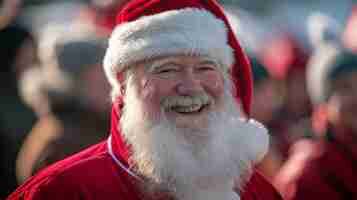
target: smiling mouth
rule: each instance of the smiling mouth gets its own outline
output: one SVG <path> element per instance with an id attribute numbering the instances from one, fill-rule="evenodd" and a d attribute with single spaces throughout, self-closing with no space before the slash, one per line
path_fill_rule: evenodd
<path id="1" fill-rule="evenodd" d="M 184 114 L 196 114 L 200 113 L 204 110 L 210 105 L 208 104 L 203 104 L 199 105 L 197 104 L 193 104 L 195 105 L 185 106 L 174 106 L 169 109 L 177 113 Z"/>

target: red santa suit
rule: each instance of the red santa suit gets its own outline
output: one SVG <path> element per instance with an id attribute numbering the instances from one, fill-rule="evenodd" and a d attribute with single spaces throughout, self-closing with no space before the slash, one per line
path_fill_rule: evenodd
<path id="1" fill-rule="evenodd" d="M 215 0 L 134 0 L 127 5 L 117 17 L 117 27 L 114 31 L 109 41 L 109 45 L 104 62 L 104 67 L 110 83 L 115 87 L 116 81 L 121 80 L 121 71 L 131 63 L 160 55 L 189 54 L 196 53 L 221 58 L 222 64 L 232 67 L 230 71 L 237 90 L 235 92 L 241 103 L 245 113 L 249 114 L 252 90 L 252 80 L 249 63 L 236 38 L 221 8 Z M 117 96 L 113 105 L 111 134 L 108 139 L 83 151 L 57 163 L 41 171 L 18 188 L 14 193 L 9 196 L 7 200 L 24 199 L 62 199 L 70 200 L 79 199 L 120 199 L 124 200 L 163 199 L 168 199 L 168 195 L 159 193 L 151 197 L 141 191 L 140 186 L 142 181 L 130 168 L 129 160 L 130 154 L 130 147 L 124 142 L 118 126 L 123 104 L 121 96 Z M 239 192 L 242 200 L 275 200 L 281 198 L 274 188 L 258 172 L 254 173 Z M 205 22 L 210 23 L 210 19 L 218 28 L 214 29 L 205 26 Z M 145 42 L 136 38 L 140 36 L 151 37 Z M 151 17 L 158 13 L 164 14 L 166 18 Z M 120 56 L 117 51 L 118 46 L 122 47 Z M 220 41 L 222 35 L 228 40 Z M 190 12 L 180 12 L 185 9 Z M 165 11 L 174 11 L 169 14 Z M 215 20 L 211 20 L 214 15 Z"/>
<path id="2" fill-rule="evenodd" d="M 161 198 L 159 193 L 157 198 L 147 197 L 138 189 L 138 184 L 141 180 L 129 169 L 127 159 L 128 149 L 121 138 L 120 134 L 116 128 L 118 117 L 115 110 L 113 111 L 112 118 L 112 131 L 111 136 L 108 140 L 104 141 L 66 159 L 59 162 L 41 171 L 36 176 L 32 177 L 7 198 L 10 200 L 26 199 L 47 200 L 58 200 L 103 199 L 109 200 L 114 199 L 132 200 L 155 199 L 165 199 L 164 194 Z M 255 172 L 240 192 L 242 200 L 279 200 L 281 197 L 272 186 L 259 172 Z"/>

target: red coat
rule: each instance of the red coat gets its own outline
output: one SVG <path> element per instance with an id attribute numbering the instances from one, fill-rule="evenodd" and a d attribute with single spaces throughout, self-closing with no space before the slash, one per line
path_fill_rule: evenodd
<path id="1" fill-rule="evenodd" d="M 93 146 L 77 154 L 59 162 L 45 169 L 27 181 L 8 197 L 8 200 L 27 199 L 34 199 L 39 200 L 46 199 L 57 200 L 102 199 L 108 200 L 113 199 L 137 200 L 142 199 L 135 185 L 135 180 L 122 168 L 114 161 L 108 152 L 106 141 Z M 273 188 L 259 173 L 255 173 L 247 184 L 242 195 L 244 200 L 272 200 L 281 199 L 277 192 Z"/>
<path id="2" fill-rule="evenodd" d="M 49 199 L 54 200 L 77 200 L 81 199 L 92 200 L 96 199 L 105 200 L 117 199 L 130 200 L 135 200 L 148 199 L 141 195 L 137 187 L 137 180 L 126 171 L 129 155 L 129 147 L 124 143 L 118 128 L 118 123 L 120 116 L 119 112 L 113 108 L 112 116 L 111 139 L 93 146 L 68 158 L 58 162 L 41 171 L 27 181 L 8 197 L 8 200 L 26 199 L 45 200 Z M 255 172 L 247 184 L 245 185 L 244 190 L 241 194 L 243 200 L 281 200 L 280 196 L 270 183 L 265 180 L 259 173 Z"/>

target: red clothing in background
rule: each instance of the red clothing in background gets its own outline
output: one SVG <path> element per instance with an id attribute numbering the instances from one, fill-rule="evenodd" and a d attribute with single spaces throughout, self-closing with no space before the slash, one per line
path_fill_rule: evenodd
<path id="1" fill-rule="evenodd" d="M 322 151 L 321 155 L 316 159 L 306 165 L 303 173 L 296 183 L 297 188 L 295 198 L 296 200 L 305 199 L 313 199 L 336 200 L 348 200 L 357 199 L 357 147 L 352 139 L 340 139 L 336 137 L 338 133 L 329 130 L 327 134 L 327 141 L 321 141 L 320 146 L 321 144 Z M 345 136 L 352 135 L 344 133 Z"/>

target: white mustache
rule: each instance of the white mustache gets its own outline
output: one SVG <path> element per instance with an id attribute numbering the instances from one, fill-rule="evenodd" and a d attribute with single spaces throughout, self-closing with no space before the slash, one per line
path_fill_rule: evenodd
<path id="1" fill-rule="evenodd" d="M 175 107 L 182 107 L 199 106 L 208 105 L 212 103 L 213 102 L 213 98 L 209 95 L 205 93 L 198 93 L 200 94 L 196 94 L 189 96 L 169 96 L 162 99 L 161 103 L 162 107 L 166 110 L 171 109 Z"/>

